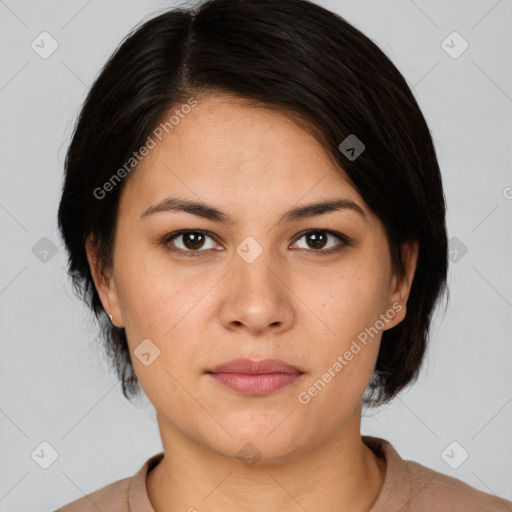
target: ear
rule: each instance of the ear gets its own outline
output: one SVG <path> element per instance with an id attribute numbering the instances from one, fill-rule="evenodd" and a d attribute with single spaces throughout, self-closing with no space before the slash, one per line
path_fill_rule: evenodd
<path id="1" fill-rule="evenodd" d="M 389 299 L 388 310 L 393 310 L 395 314 L 392 319 L 387 322 L 384 330 L 389 329 L 400 323 L 406 317 L 406 305 L 410 292 L 416 269 L 419 250 L 419 243 L 416 241 L 406 241 L 401 244 L 401 253 L 404 270 L 404 275 L 393 274 L 391 284 L 389 290 Z"/>
<path id="2" fill-rule="evenodd" d="M 118 327 L 123 327 L 123 320 L 119 304 L 117 288 L 113 277 L 110 273 L 106 273 L 101 267 L 98 256 L 98 249 L 96 239 L 92 233 L 87 239 L 85 247 L 87 258 L 95 286 L 101 301 L 103 308 L 107 315 L 111 314 L 113 316 L 112 323 Z"/>

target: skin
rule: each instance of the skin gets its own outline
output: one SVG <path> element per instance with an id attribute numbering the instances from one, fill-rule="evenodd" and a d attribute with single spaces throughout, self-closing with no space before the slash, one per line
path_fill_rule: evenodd
<path id="1" fill-rule="evenodd" d="M 282 112 L 249 106 L 226 95 L 200 97 L 198 105 L 148 154 L 127 180 L 121 195 L 112 269 L 101 273 L 92 236 L 87 243 L 87 255 L 105 312 L 113 314 L 114 323 L 125 328 L 136 374 L 145 393 L 155 408 L 165 457 L 147 476 L 148 496 L 156 511 L 213 511 L 259 511 L 368 511 L 376 500 L 384 482 L 386 466 L 361 440 L 361 402 L 377 360 L 382 332 L 377 335 L 307 404 L 299 403 L 298 394 L 309 389 L 350 347 L 356 337 L 396 303 L 403 307 L 383 328 L 387 330 L 403 320 L 417 259 L 417 243 L 402 245 L 406 275 L 393 275 L 384 227 L 313 137 Z M 300 368 L 306 373 L 294 384 L 262 397 L 248 397 L 224 387 L 203 372 L 239 356 L 252 359 L 279 358 Z M 145 209 L 172 195 L 213 205 L 235 217 L 230 226 L 184 212 L 160 212 L 140 218 Z M 360 205 L 366 217 L 348 209 L 290 222 L 278 223 L 280 216 L 291 207 L 334 198 L 350 199 Z M 324 246 L 317 246 L 300 233 L 309 229 L 338 231 L 354 241 L 348 247 L 328 233 Z M 148 337 L 161 353 L 148 367 L 132 354 L 137 346 Z M 166 235 L 182 229 L 211 231 L 202 245 L 182 235 L 166 246 L 158 242 Z M 250 264 L 235 251 L 247 236 L 254 237 L 263 252 Z M 249 441 L 261 453 L 261 459 L 249 468 L 236 454 Z M 341 250 L 331 255 L 320 253 L 337 245 Z M 188 257 L 179 250 L 199 253 L 198 257 Z"/>

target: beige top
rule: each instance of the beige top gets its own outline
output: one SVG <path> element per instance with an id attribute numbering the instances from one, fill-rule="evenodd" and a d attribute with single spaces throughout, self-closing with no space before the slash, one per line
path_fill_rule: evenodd
<path id="1" fill-rule="evenodd" d="M 384 483 L 378 498 L 369 512 L 512 512 L 512 502 L 478 490 L 459 480 L 435 471 L 416 462 L 402 459 L 390 442 L 383 439 L 369 436 L 362 436 L 362 441 L 379 456 L 385 458 L 387 465 Z M 161 461 L 164 455 L 162 451 L 148 459 L 134 476 L 119 480 L 72 502 L 57 510 L 56 512 L 133 512 L 155 512 L 148 498 L 146 486 L 146 474 Z"/>

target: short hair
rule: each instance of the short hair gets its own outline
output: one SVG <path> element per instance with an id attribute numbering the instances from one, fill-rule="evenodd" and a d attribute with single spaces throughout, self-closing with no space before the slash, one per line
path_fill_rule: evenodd
<path id="1" fill-rule="evenodd" d="M 394 271 L 404 273 L 400 243 L 415 240 L 420 243 L 417 264 L 407 304 L 407 316 L 397 325 L 382 334 L 380 350 L 363 404 L 371 408 L 389 401 L 403 388 L 416 380 L 425 355 L 433 311 L 446 285 L 448 257 L 444 198 L 441 175 L 430 131 L 412 92 L 400 72 L 375 43 L 340 16 L 308 0 L 211 0 L 194 5 L 165 11 L 140 24 L 127 35 L 105 65 L 90 90 L 77 119 L 65 160 L 65 175 L 58 215 L 59 230 L 68 254 L 68 270 L 75 292 L 85 301 L 98 320 L 106 354 L 121 381 L 123 395 L 129 400 L 141 391 L 133 366 L 125 331 L 108 322 L 92 278 L 85 250 L 87 236 L 94 233 L 101 269 L 111 269 L 119 196 L 128 176 L 99 199 L 97 193 L 146 141 L 165 114 L 198 94 L 225 93 L 291 115 L 321 143 L 328 155 L 384 225 Z M 355 135 L 366 147 L 356 159 L 340 151 L 340 144 L 350 135 Z"/>

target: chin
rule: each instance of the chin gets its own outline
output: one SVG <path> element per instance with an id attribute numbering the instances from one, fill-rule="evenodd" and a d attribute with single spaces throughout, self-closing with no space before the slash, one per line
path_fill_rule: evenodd
<path id="1" fill-rule="evenodd" d="M 283 463 L 293 459 L 296 456 L 299 449 L 295 444 L 290 444 L 289 440 L 285 441 L 279 440 L 271 440 L 263 436 L 257 439 L 251 438 L 236 437 L 228 443 L 228 446 L 218 446 L 215 451 L 221 455 L 231 459 L 238 459 L 241 463 L 241 468 L 245 467 L 249 469 L 256 467 L 258 470 L 265 466 L 269 467 L 275 465 Z"/>
<path id="2" fill-rule="evenodd" d="M 303 447 L 304 441 L 300 435 L 303 429 L 287 420 L 283 421 L 286 416 L 281 414 L 276 422 L 274 414 L 265 419 L 260 417 L 251 422 L 246 418 L 231 423 L 225 422 L 226 428 L 233 437 L 223 435 L 210 445 L 215 451 L 224 456 L 241 460 L 247 467 L 251 467 L 257 463 L 260 468 L 262 464 L 272 464 L 281 463 L 292 459 Z"/>

